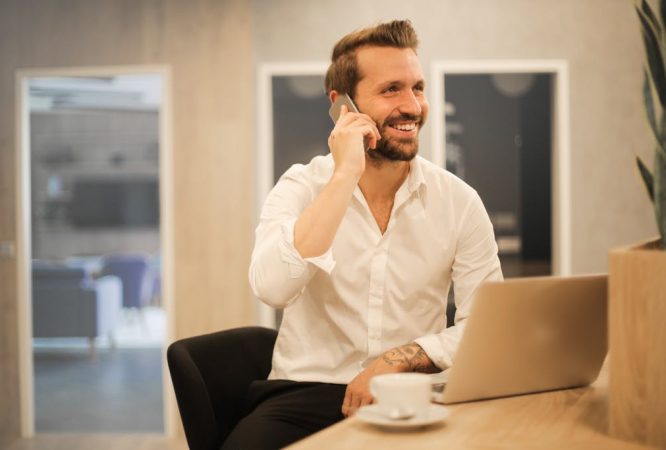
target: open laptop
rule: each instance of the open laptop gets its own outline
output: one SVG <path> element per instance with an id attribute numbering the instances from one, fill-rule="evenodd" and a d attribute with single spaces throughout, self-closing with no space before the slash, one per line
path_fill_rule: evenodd
<path id="1" fill-rule="evenodd" d="M 443 392 L 435 393 L 434 400 L 443 403 L 453 403 L 530 393 L 588 385 L 596 379 L 607 352 L 607 275 L 602 275 L 566 277 L 540 277 L 511 279 L 501 282 L 487 282 L 480 286 L 451 368 L 440 375 L 433 375 L 433 388 L 444 386 Z"/>

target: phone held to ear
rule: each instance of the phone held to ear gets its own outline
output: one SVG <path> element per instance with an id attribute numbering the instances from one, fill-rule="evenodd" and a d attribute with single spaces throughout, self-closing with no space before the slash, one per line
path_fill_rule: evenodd
<path id="1" fill-rule="evenodd" d="M 340 113 L 341 106 L 343 105 L 347 106 L 348 111 L 358 113 L 359 111 L 353 101 L 347 93 L 338 95 L 335 101 L 331 106 L 329 110 L 329 114 L 334 123 L 337 123 Z M 364 140 L 365 151 L 370 151 L 369 147 L 367 137 Z"/>
<path id="2" fill-rule="evenodd" d="M 347 106 L 348 111 L 357 113 L 360 112 L 348 94 L 341 94 L 337 96 L 335 102 L 331 106 L 329 110 L 329 114 L 334 123 L 336 123 L 340 114 L 340 110 L 342 105 Z"/>

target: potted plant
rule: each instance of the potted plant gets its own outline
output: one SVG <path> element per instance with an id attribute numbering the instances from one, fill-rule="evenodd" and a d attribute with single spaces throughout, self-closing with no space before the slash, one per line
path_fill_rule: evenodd
<path id="1" fill-rule="evenodd" d="M 640 157 L 636 158 L 639 172 L 654 206 L 659 238 L 629 247 L 611 251 L 609 261 L 609 346 L 610 350 L 609 385 L 609 432 L 616 437 L 666 448 L 666 337 L 666 230 L 666 0 L 658 0 L 658 8 L 654 8 L 645 0 L 639 0 L 636 9 L 640 24 L 646 56 L 646 67 L 644 71 L 643 98 L 648 122 L 656 141 L 653 167 L 651 171 Z"/>

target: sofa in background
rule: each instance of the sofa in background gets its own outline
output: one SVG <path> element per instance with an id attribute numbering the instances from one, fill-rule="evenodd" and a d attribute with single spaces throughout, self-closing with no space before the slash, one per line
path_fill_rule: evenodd
<path id="1" fill-rule="evenodd" d="M 53 263 L 34 261 L 32 271 L 32 299 L 33 337 L 38 338 L 73 337 L 83 337 L 89 339 L 92 355 L 95 350 L 95 338 L 108 335 L 113 346 L 113 331 L 118 321 L 122 306 L 122 282 L 117 276 L 105 276 L 94 279 L 82 268 L 75 268 Z"/>

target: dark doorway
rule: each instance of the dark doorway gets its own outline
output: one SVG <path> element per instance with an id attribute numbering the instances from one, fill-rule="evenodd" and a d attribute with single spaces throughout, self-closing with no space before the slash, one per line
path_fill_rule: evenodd
<path id="1" fill-rule="evenodd" d="M 465 74 L 445 75 L 446 135 L 446 167 L 476 189 L 484 202 L 494 226 L 505 277 L 548 275 L 552 273 L 551 252 L 552 241 L 551 192 L 552 108 L 553 75 L 548 73 L 503 73 L 499 74 Z"/>

